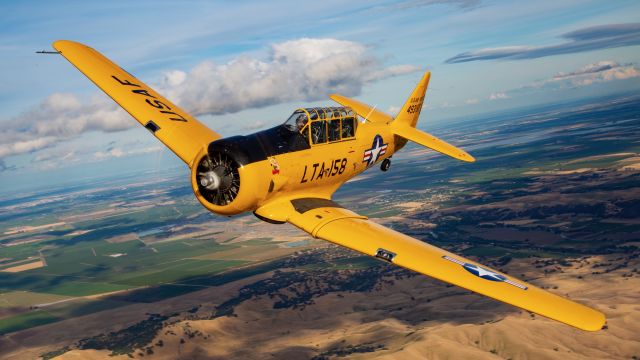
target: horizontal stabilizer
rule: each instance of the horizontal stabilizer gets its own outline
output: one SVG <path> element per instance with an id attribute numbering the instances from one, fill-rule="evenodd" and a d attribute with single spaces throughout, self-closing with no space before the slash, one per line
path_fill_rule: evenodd
<path id="1" fill-rule="evenodd" d="M 463 150 L 456 147 L 432 135 L 409 126 L 405 125 L 399 125 L 395 126 L 392 126 L 392 132 L 396 135 L 424 146 L 441 153 L 465 162 L 475 162 L 475 158 Z"/>
<path id="2" fill-rule="evenodd" d="M 368 121 L 373 122 L 378 122 L 387 123 L 391 122 L 393 118 L 387 114 L 359 101 L 336 94 L 331 94 L 330 98 L 340 104 L 349 107 L 360 116 Z"/>

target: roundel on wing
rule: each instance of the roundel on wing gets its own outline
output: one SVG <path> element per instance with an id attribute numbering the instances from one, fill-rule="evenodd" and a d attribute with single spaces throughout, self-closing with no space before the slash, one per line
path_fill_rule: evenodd
<path id="1" fill-rule="evenodd" d="M 468 263 L 463 264 L 463 268 L 472 274 L 481 278 L 492 281 L 497 281 L 502 282 L 506 280 L 505 276 L 501 275 L 482 267 Z"/>

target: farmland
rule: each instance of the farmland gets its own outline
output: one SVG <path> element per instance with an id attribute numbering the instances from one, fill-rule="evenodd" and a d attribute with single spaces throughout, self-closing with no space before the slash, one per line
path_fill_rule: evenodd
<path id="1" fill-rule="evenodd" d="M 172 296 L 193 290 L 176 285 L 200 277 L 206 277 L 290 254 L 300 249 L 286 246 L 286 241 L 225 231 L 231 228 L 237 230 L 258 224 L 259 220 L 246 216 L 227 222 L 207 212 L 195 202 L 190 191 L 184 191 L 184 184 L 175 187 L 179 174 L 154 182 L 153 186 L 162 190 L 144 190 L 150 183 L 128 178 L 133 184 L 121 185 L 118 181 L 86 185 L 3 200 L 0 212 L 0 333 L 10 332 L 126 304 L 101 301 L 104 295 L 131 290 L 139 302 L 146 294 L 154 299 Z"/>

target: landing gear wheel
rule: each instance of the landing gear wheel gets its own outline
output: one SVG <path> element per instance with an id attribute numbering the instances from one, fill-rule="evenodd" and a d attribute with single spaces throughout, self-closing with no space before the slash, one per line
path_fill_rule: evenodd
<path id="1" fill-rule="evenodd" d="M 391 165 L 391 163 L 390 159 L 387 158 L 386 160 L 385 158 L 381 164 L 380 169 L 384 172 L 388 171 Z"/>

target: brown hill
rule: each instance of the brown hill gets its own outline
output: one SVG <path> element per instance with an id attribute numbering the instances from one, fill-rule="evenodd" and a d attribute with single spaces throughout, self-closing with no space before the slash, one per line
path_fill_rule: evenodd
<path id="1" fill-rule="evenodd" d="M 385 282 L 379 290 L 360 293 L 333 293 L 315 298 L 313 303 L 302 308 L 273 309 L 274 300 L 265 296 L 246 301 L 235 308 L 235 315 L 207 320 L 185 320 L 164 327 L 149 346 L 134 353 L 134 358 L 157 359 L 318 359 L 344 358 L 355 359 L 532 359 L 630 359 L 640 356 L 640 279 L 636 270 L 639 266 L 637 259 L 629 261 L 613 255 L 573 261 L 569 267 L 551 263 L 543 269 L 535 268 L 531 259 L 515 261 L 506 268 L 512 274 L 525 274 L 526 279 L 540 286 L 549 286 L 550 290 L 595 307 L 607 313 L 608 328 L 594 333 L 584 332 L 420 276 Z M 76 350 L 62 355 L 60 359 L 108 358 L 109 351 L 100 352 Z M 536 279 L 529 276 L 542 273 L 547 270 L 548 276 Z M 607 267 L 592 267 L 598 264 L 611 264 Z M 623 260 L 628 264 L 621 268 Z"/>

